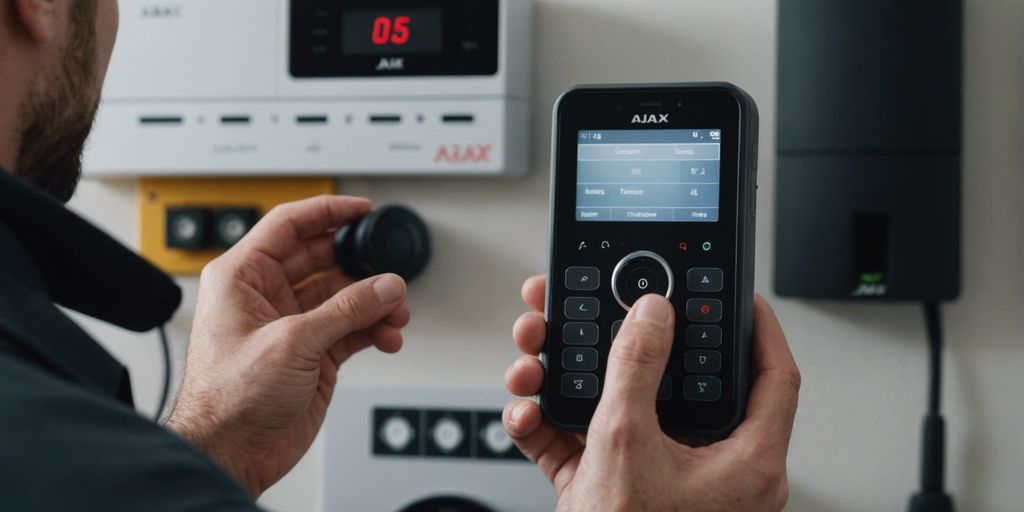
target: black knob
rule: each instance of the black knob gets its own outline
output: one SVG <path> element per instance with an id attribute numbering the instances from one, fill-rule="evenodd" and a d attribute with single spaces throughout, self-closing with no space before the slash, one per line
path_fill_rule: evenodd
<path id="1" fill-rule="evenodd" d="M 493 512 L 492 509 L 478 502 L 468 498 L 459 496 L 438 496 L 424 499 L 407 506 L 400 511 L 403 512 Z"/>
<path id="2" fill-rule="evenodd" d="M 402 277 L 409 283 L 422 273 L 430 258 L 430 241 L 427 227 L 420 217 L 409 209 L 401 206 L 387 206 L 378 209 L 360 218 L 353 223 L 338 230 L 334 236 L 335 261 L 348 276 L 359 279 L 383 273 L 394 273 Z"/>

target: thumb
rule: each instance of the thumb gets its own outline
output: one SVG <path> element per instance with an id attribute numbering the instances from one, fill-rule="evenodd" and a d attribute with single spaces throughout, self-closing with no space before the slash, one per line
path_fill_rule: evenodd
<path id="1" fill-rule="evenodd" d="M 344 288 L 315 309 L 302 314 L 291 317 L 295 328 L 305 344 L 311 345 L 320 351 L 327 351 L 339 340 L 351 334 L 370 327 L 386 318 L 403 304 L 406 296 L 406 284 L 402 278 L 394 274 L 383 274 L 354 283 Z"/>
<path id="2" fill-rule="evenodd" d="M 672 347 L 674 336 L 674 308 L 668 300 L 660 295 L 648 294 L 637 301 L 625 319 L 611 347 L 602 396 L 595 416 L 612 415 L 618 417 L 646 421 L 655 416 L 656 397 Z"/>

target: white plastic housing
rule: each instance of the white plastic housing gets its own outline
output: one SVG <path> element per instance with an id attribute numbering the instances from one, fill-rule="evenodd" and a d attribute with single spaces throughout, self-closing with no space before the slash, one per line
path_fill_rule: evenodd
<path id="1" fill-rule="evenodd" d="M 332 78 L 293 78 L 288 70 L 290 2 L 286 0 L 176 0 L 155 6 L 150 0 L 122 0 L 120 28 L 93 134 L 87 146 L 84 163 L 86 175 L 293 175 L 297 174 L 520 175 L 529 169 L 528 117 L 531 76 L 532 0 L 500 0 L 498 72 L 491 76 Z M 298 123 L 300 117 L 307 121 L 327 118 L 325 123 Z M 381 116 L 401 121 L 372 122 Z M 445 121 L 445 116 L 456 116 L 463 121 Z"/>

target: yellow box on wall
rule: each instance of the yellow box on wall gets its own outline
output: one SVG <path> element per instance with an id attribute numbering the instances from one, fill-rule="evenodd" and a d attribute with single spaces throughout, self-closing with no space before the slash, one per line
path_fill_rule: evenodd
<path id="1" fill-rule="evenodd" d="M 184 207 L 218 208 L 229 207 L 247 207 L 256 208 L 262 216 L 278 204 L 299 200 L 317 195 L 334 193 L 334 179 L 327 178 L 141 178 L 137 188 L 140 221 L 139 246 L 140 253 L 151 262 L 168 273 L 180 275 L 198 274 L 207 263 L 220 254 L 220 249 L 188 250 L 168 248 L 166 237 L 167 208 Z"/>

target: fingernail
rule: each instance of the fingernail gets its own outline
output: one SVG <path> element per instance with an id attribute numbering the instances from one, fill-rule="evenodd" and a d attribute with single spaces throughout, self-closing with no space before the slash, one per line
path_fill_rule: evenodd
<path id="1" fill-rule="evenodd" d="M 520 403 L 511 409 L 509 416 L 510 423 L 517 424 L 519 419 L 519 418 L 525 409 L 525 405 Z"/>
<path id="2" fill-rule="evenodd" d="M 399 277 L 393 274 L 387 274 L 382 276 L 374 282 L 373 289 L 381 303 L 389 304 L 398 301 L 404 293 L 405 287 L 403 280 Z"/>
<path id="3" fill-rule="evenodd" d="M 667 323 L 672 313 L 672 309 L 667 301 L 659 297 L 649 295 L 640 298 L 634 305 L 632 309 L 636 319 L 654 322 L 662 325 Z"/>

